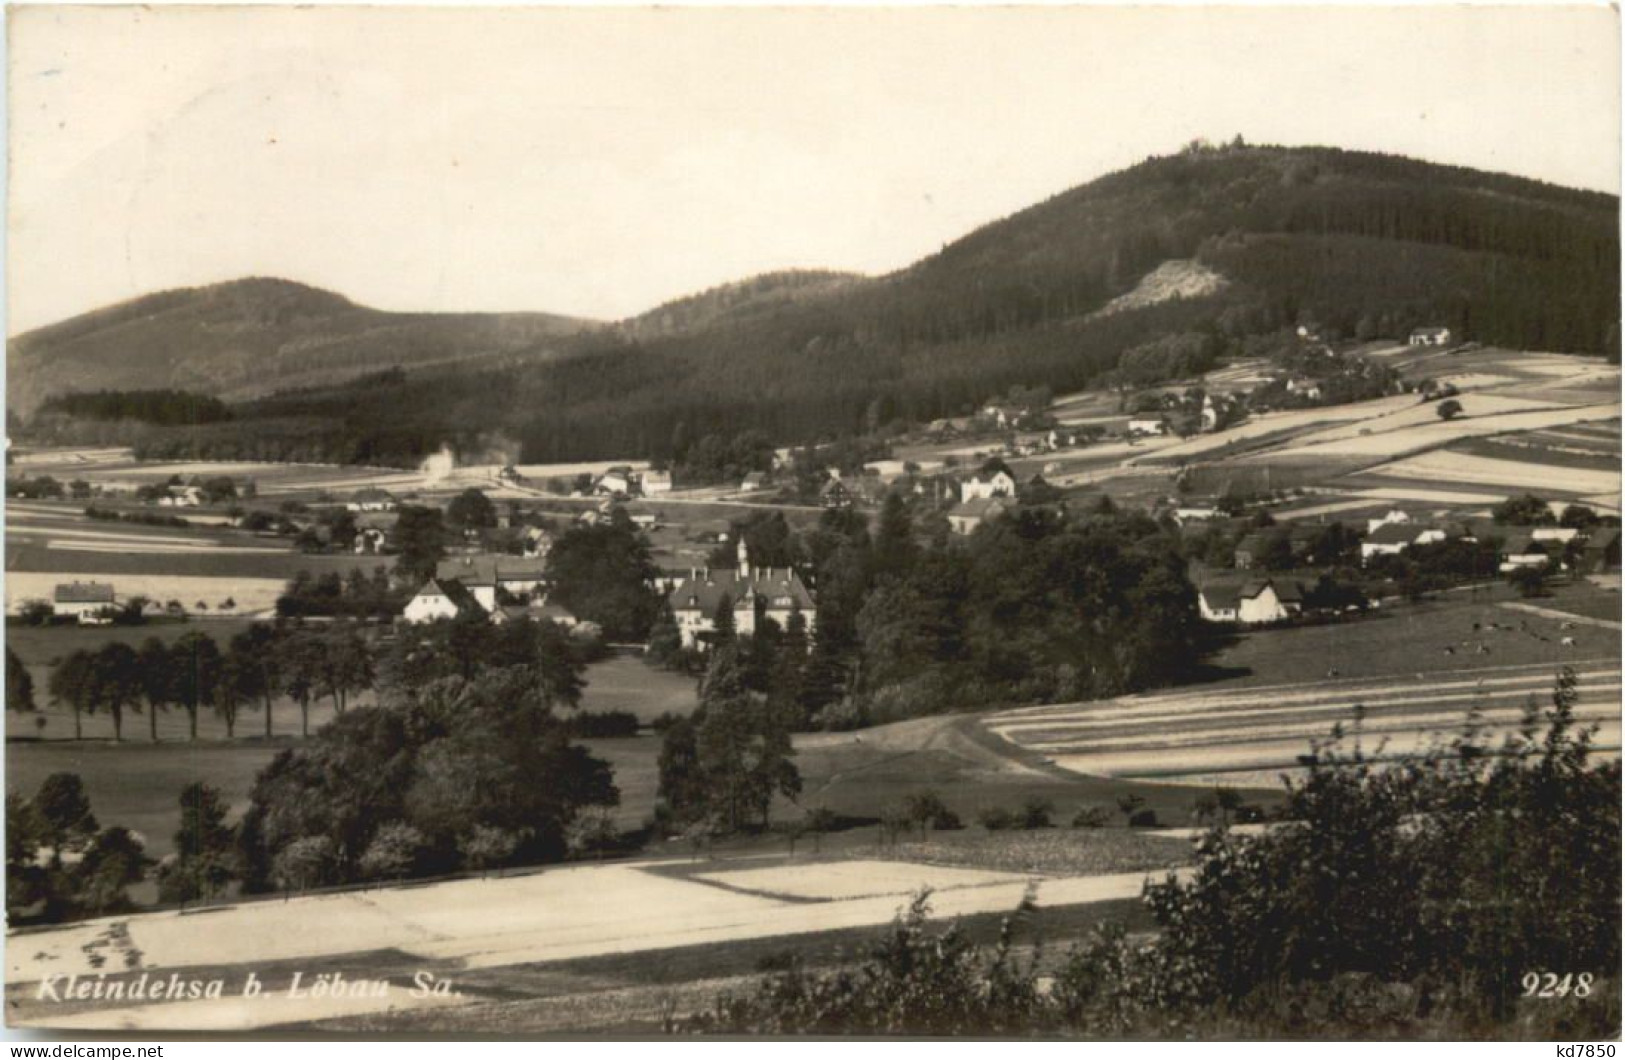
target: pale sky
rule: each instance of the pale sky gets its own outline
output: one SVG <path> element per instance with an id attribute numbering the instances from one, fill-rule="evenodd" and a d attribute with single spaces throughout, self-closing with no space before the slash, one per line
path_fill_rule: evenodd
<path id="1" fill-rule="evenodd" d="M 699 289 L 774 268 L 805 266 L 883 272 L 905 265 L 979 225 L 1197 137 L 1373 149 L 1619 191 L 1619 27 L 1609 8 L 1378 8 L 718 9 L 10 8 L 8 335 L 154 290 L 261 274 L 297 279 L 384 309 L 540 310 L 614 320 Z"/>

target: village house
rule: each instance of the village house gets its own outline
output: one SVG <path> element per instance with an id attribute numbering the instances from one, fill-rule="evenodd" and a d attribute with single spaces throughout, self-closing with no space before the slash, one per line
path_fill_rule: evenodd
<path id="1" fill-rule="evenodd" d="M 1407 524 L 1411 522 L 1411 516 L 1403 509 L 1393 508 L 1379 518 L 1367 520 L 1367 533 L 1374 533 L 1382 526 L 1394 524 Z"/>
<path id="2" fill-rule="evenodd" d="M 455 580 L 467 589 L 486 611 L 493 611 L 498 605 L 500 596 L 518 597 L 536 594 L 545 587 L 545 564 L 532 559 L 502 555 L 474 554 L 446 558 L 437 565 L 435 579 L 442 582 Z"/>
<path id="3" fill-rule="evenodd" d="M 1377 525 L 1360 544 L 1362 565 L 1368 564 L 1375 557 L 1385 555 L 1399 555 L 1410 547 L 1441 542 L 1447 539 L 1447 533 L 1443 528 L 1414 524 L 1408 521 Z"/>
<path id="4" fill-rule="evenodd" d="M 1524 567 L 1543 569 L 1551 564 L 1550 546 L 1537 540 L 1532 532 L 1525 530 L 1515 532 L 1507 537 L 1501 546 L 1499 570 L 1505 573 Z"/>
<path id="5" fill-rule="evenodd" d="M 114 586 L 108 583 L 74 581 L 66 584 L 59 584 L 54 587 L 52 606 L 53 615 L 60 617 L 74 617 L 82 625 L 102 625 L 110 623 L 116 602 Z"/>
<path id="6" fill-rule="evenodd" d="M 405 606 L 402 617 L 405 622 L 412 624 L 423 624 L 457 617 L 461 615 L 484 616 L 490 611 L 468 589 L 455 579 L 441 579 L 437 577 L 426 582 Z"/>
<path id="7" fill-rule="evenodd" d="M 1219 518 L 1221 514 L 1220 510 L 1212 503 L 1197 503 L 1176 507 L 1173 511 L 1173 519 L 1182 525 L 1192 521 L 1206 521 Z"/>
<path id="8" fill-rule="evenodd" d="M 740 487 L 741 492 L 754 492 L 765 488 L 768 483 L 767 475 L 759 471 L 747 473 L 741 482 Z"/>
<path id="9" fill-rule="evenodd" d="M 1127 433 L 1130 437 L 1139 436 L 1158 436 L 1165 435 L 1168 429 L 1167 422 L 1163 416 L 1159 415 L 1154 417 L 1146 416 L 1140 416 L 1130 419 L 1127 426 Z"/>
<path id="10" fill-rule="evenodd" d="M 970 535 L 982 525 L 1005 516 L 1014 506 L 1006 497 L 989 497 L 963 502 L 950 510 L 947 517 L 952 532 L 959 535 Z"/>
<path id="11" fill-rule="evenodd" d="M 694 569 L 670 591 L 668 602 L 675 617 L 684 647 L 705 650 L 715 632 L 715 615 L 725 599 L 733 614 L 735 631 L 738 636 L 753 636 L 762 620 L 772 620 L 782 629 L 787 628 L 794 614 L 799 613 L 805 622 L 809 636 L 814 632 L 816 616 L 813 597 L 794 568 L 757 568 L 750 565 L 747 544 L 741 539 L 737 546 L 738 567 L 734 569 Z"/>
<path id="12" fill-rule="evenodd" d="M 382 489 L 369 487 L 356 491 L 346 503 L 345 508 L 352 512 L 385 512 L 394 511 L 398 505 L 393 495 Z"/>
<path id="13" fill-rule="evenodd" d="M 169 492 L 159 498 L 157 503 L 162 507 L 197 507 L 201 505 L 203 500 L 202 490 L 195 486 L 185 486 L 177 492 Z"/>
<path id="14" fill-rule="evenodd" d="M 594 494 L 604 496 L 626 496 L 633 493 L 634 475 L 630 466 L 617 466 L 608 469 L 594 481 L 592 489 Z"/>
<path id="15" fill-rule="evenodd" d="M 1321 400 L 1322 392 L 1320 385 L 1316 380 L 1303 376 L 1296 376 L 1288 380 L 1286 387 L 1286 392 L 1307 400 Z"/>
<path id="16" fill-rule="evenodd" d="M 657 471 L 652 469 L 646 471 L 641 475 L 640 484 L 641 493 L 645 496 L 651 496 L 668 493 L 673 489 L 672 473 L 668 470 Z"/>
<path id="17" fill-rule="evenodd" d="M 995 498 L 1012 498 L 1016 496 L 1017 486 L 1016 481 L 1007 469 L 1001 466 L 985 468 L 981 472 L 960 481 L 960 500 L 964 503 Z"/>
<path id="18" fill-rule="evenodd" d="M 820 490 L 820 503 L 827 508 L 840 508 L 851 507 L 854 502 L 854 497 L 851 489 L 838 477 L 831 477 Z"/>
<path id="19" fill-rule="evenodd" d="M 1245 625 L 1256 625 L 1282 621 L 1303 612 L 1303 593 L 1300 584 L 1289 580 L 1267 578 L 1245 580 L 1217 579 L 1198 588 L 1199 613 L 1204 620 L 1216 623 L 1237 623 Z"/>
<path id="20" fill-rule="evenodd" d="M 1452 336 L 1451 328 L 1446 327 L 1423 327 L 1412 330 L 1408 339 L 1408 345 L 1414 347 L 1422 347 L 1445 346 L 1450 344 Z"/>
<path id="21" fill-rule="evenodd" d="M 1576 538 L 1580 532 L 1577 528 L 1567 527 L 1535 527 L 1530 530 L 1533 541 L 1566 544 Z"/>

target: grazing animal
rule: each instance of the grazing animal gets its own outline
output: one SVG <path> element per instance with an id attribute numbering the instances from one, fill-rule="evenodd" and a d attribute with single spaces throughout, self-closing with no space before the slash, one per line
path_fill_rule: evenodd
<path id="1" fill-rule="evenodd" d="M 1575 646 L 1575 638 L 1571 637 L 1563 637 L 1560 643 L 1564 646 L 1571 647 Z"/>

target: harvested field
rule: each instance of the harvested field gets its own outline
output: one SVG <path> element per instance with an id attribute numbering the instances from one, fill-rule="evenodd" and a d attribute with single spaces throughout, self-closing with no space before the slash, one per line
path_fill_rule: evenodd
<path id="1" fill-rule="evenodd" d="M 1528 489 L 1537 485 L 1544 491 L 1577 494 L 1600 494 L 1618 490 L 1620 482 L 1619 470 L 1575 468 L 1533 463 L 1522 460 L 1496 459 L 1447 450 L 1422 454 L 1369 469 L 1365 474 L 1474 486 L 1498 486 L 1516 490 Z"/>

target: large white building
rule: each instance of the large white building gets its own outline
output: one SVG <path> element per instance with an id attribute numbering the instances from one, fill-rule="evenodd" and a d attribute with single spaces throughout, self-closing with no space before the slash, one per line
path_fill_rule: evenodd
<path id="1" fill-rule="evenodd" d="M 65 617 L 75 617 L 83 624 L 94 624 L 108 617 L 116 606 L 114 586 L 108 583 L 88 582 L 75 582 L 55 585 L 52 604 L 53 615 Z"/>
<path id="2" fill-rule="evenodd" d="M 787 628 L 793 615 L 800 612 L 809 634 L 813 632 L 816 617 L 813 598 L 798 573 L 792 568 L 756 568 L 749 563 L 747 544 L 740 540 L 737 550 L 739 566 L 735 569 L 694 568 L 672 588 L 668 597 L 685 648 L 706 649 L 716 628 L 715 617 L 724 599 L 728 600 L 737 636 L 749 636 L 755 633 L 761 620 L 771 619 L 781 628 Z"/>

